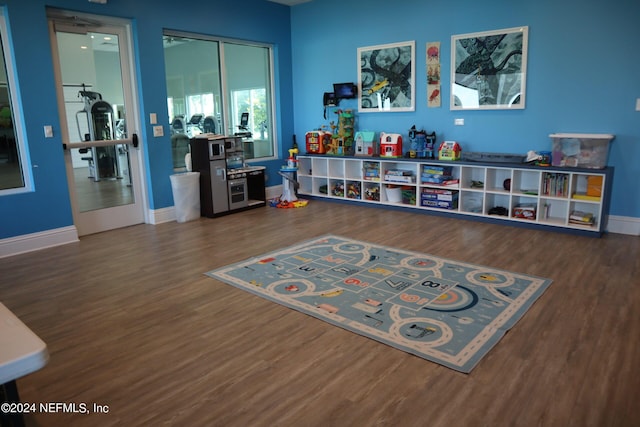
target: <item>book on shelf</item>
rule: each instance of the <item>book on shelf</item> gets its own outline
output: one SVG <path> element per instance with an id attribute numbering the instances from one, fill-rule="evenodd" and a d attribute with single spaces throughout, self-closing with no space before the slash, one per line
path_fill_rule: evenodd
<path id="1" fill-rule="evenodd" d="M 405 176 L 391 175 L 387 174 L 386 176 L 385 174 L 384 180 L 388 182 L 407 183 L 413 183 L 414 181 L 414 177 L 412 176 Z"/>
<path id="2" fill-rule="evenodd" d="M 378 163 L 368 162 L 363 162 L 363 179 L 371 181 L 380 181 L 380 171 Z"/>
<path id="3" fill-rule="evenodd" d="M 569 176 L 567 174 L 559 173 L 554 173 L 546 172 L 543 176 L 543 183 L 542 194 L 555 197 L 566 197 L 568 193 Z"/>
<path id="4" fill-rule="evenodd" d="M 387 175 L 404 176 L 412 176 L 413 172 L 409 170 L 397 169 L 390 169 L 385 171 L 386 176 Z"/>
<path id="5" fill-rule="evenodd" d="M 416 182 L 412 171 L 408 170 L 398 169 L 389 169 L 385 171 L 384 180 L 389 182 L 410 183 Z"/>
<path id="6" fill-rule="evenodd" d="M 451 176 L 439 175 L 427 175 L 423 174 L 421 177 L 422 182 L 426 184 L 437 184 L 442 185 L 445 181 L 449 181 L 453 179 Z"/>
<path id="7" fill-rule="evenodd" d="M 573 199 L 591 201 L 598 202 L 602 199 L 598 196 L 591 196 L 586 194 L 580 193 L 574 193 L 572 196 Z"/>
<path id="8" fill-rule="evenodd" d="M 576 224 L 593 225 L 595 222 L 595 218 L 593 214 L 589 212 L 585 212 L 575 210 L 570 213 L 569 220 L 570 223 Z"/>

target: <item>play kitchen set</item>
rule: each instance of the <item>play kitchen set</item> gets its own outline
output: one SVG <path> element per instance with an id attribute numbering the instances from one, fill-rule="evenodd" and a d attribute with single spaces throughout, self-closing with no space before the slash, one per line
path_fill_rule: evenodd
<path id="1" fill-rule="evenodd" d="M 244 147 L 244 139 L 240 136 L 222 136 L 224 135 L 208 134 L 200 134 L 190 140 L 192 165 L 192 170 L 200 173 L 200 196 L 201 216 L 214 217 L 247 209 L 266 205 L 265 188 L 265 166 L 245 166 Z"/>
<path id="2" fill-rule="evenodd" d="M 550 151 L 529 152 L 525 155 L 512 154 L 463 152 L 459 143 L 446 140 L 437 144 L 435 133 L 429 133 L 414 126 L 408 132 L 408 145 L 404 147 L 402 134 L 381 132 L 377 135 L 370 131 L 354 131 L 352 145 L 342 144 L 342 150 L 335 150 L 334 140 L 341 137 L 341 132 L 311 131 L 306 134 L 306 153 L 298 156 L 298 169 L 299 193 L 312 196 L 435 211 L 448 215 L 460 214 L 485 221 L 548 229 L 594 236 L 600 236 L 605 230 L 612 180 L 613 168 L 606 165 L 613 134 L 579 134 L 561 133 L 551 134 L 551 147 Z"/>

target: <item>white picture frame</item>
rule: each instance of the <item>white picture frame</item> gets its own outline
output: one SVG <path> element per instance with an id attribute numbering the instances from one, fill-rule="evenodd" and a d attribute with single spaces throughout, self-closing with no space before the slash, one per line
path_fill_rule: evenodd
<path id="1" fill-rule="evenodd" d="M 374 112 L 394 112 L 415 111 L 415 41 L 408 41 L 404 42 L 357 48 L 358 74 L 358 109 L 359 113 Z"/>
<path id="2" fill-rule="evenodd" d="M 450 110 L 478 110 L 525 109 L 528 38 L 528 26 L 451 36 L 451 87 Z"/>

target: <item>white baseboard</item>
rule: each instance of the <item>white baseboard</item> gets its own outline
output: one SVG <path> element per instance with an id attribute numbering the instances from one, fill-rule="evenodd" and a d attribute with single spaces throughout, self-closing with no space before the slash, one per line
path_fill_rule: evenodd
<path id="1" fill-rule="evenodd" d="M 148 213 L 149 223 L 154 225 L 169 222 L 176 220 L 175 206 L 154 210 L 150 210 Z M 275 198 L 281 196 L 282 192 L 282 185 L 276 185 L 278 186 L 266 187 L 266 198 L 267 200 Z"/>
<path id="2" fill-rule="evenodd" d="M 268 187 L 266 187 L 266 199 L 268 200 L 276 198 L 281 196 L 282 194 L 282 184 L 274 186 Z"/>
<path id="3" fill-rule="evenodd" d="M 149 223 L 154 225 L 168 222 L 177 220 L 176 219 L 175 206 L 154 210 L 149 210 L 148 216 L 149 220 Z"/>
<path id="4" fill-rule="evenodd" d="M 0 258 L 2 258 L 51 247 L 62 245 L 79 241 L 77 230 L 75 226 L 71 226 L 49 230 L 41 232 L 18 236 L 0 240 Z"/>
<path id="5" fill-rule="evenodd" d="M 630 235 L 636 236 L 640 236 L 640 218 L 630 217 L 626 217 L 609 215 L 606 230 L 611 233 L 625 234 Z"/>

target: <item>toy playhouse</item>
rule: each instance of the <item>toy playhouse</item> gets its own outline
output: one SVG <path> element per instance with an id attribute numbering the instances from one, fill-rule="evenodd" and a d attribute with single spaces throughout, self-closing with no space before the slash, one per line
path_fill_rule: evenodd
<path id="1" fill-rule="evenodd" d="M 453 141 L 443 141 L 440 145 L 438 152 L 438 160 L 459 160 L 461 153 L 461 147 L 457 142 Z"/>
<path id="2" fill-rule="evenodd" d="M 402 136 L 399 134 L 389 134 L 381 131 L 380 136 L 380 157 L 397 158 L 402 157 L 403 153 L 402 148 Z"/>
<path id="3" fill-rule="evenodd" d="M 330 133 L 320 130 L 308 131 L 305 136 L 306 142 L 306 152 L 313 154 L 325 154 L 325 145 L 330 138 Z"/>
<path id="4" fill-rule="evenodd" d="M 355 148 L 354 153 L 357 156 L 372 156 L 378 153 L 376 152 L 375 139 L 375 132 L 371 131 L 358 131 L 355 135 L 354 144 Z"/>

